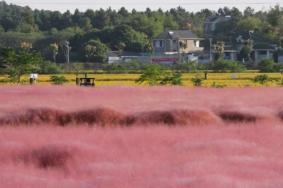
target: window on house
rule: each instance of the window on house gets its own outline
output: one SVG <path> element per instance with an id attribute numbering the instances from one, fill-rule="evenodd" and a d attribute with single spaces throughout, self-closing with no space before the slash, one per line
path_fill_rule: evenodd
<path id="1" fill-rule="evenodd" d="M 194 45 L 195 47 L 199 47 L 200 45 L 199 41 L 198 40 L 194 40 Z"/>
<path id="2" fill-rule="evenodd" d="M 163 45 L 163 41 L 161 40 L 157 40 L 154 42 L 154 46 L 157 48 L 161 48 Z"/>
<path id="3" fill-rule="evenodd" d="M 261 55 L 267 55 L 267 51 L 259 51 L 258 54 Z"/>
<path id="4" fill-rule="evenodd" d="M 225 52 L 224 55 L 224 59 L 231 59 L 231 53 L 227 52 Z"/>
<path id="5" fill-rule="evenodd" d="M 163 41 L 161 39 L 159 42 L 159 47 L 163 47 Z"/>

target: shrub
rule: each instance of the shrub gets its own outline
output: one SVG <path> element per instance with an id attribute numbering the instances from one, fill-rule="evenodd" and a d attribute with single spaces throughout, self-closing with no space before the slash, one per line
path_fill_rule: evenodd
<path id="1" fill-rule="evenodd" d="M 54 75 L 56 76 L 51 76 L 50 80 L 53 84 L 57 85 L 61 85 L 69 81 L 63 76 L 58 76 Z"/>
<path id="2" fill-rule="evenodd" d="M 202 86 L 202 81 L 204 80 L 197 76 L 191 79 L 191 81 L 192 81 L 194 86 L 198 87 Z"/>
<path id="3" fill-rule="evenodd" d="M 136 82 L 141 84 L 145 82 L 152 86 L 155 85 L 168 85 L 166 84 L 173 85 L 181 85 L 182 83 L 182 74 L 178 72 L 175 73 L 171 71 L 167 71 L 163 69 L 160 65 L 152 64 L 151 65 L 147 65 L 146 67 L 143 71 L 140 77 Z"/>
<path id="4" fill-rule="evenodd" d="M 260 75 L 257 75 L 254 79 L 253 81 L 256 83 L 259 83 L 263 85 L 263 84 L 267 83 L 269 79 L 268 75 L 264 74 Z"/>
<path id="5" fill-rule="evenodd" d="M 56 63 L 50 62 L 49 61 L 41 63 L 40 68 L 40 73 L 43 74 L 56 74 L 61 73 L 62 70 L 61 69 Z"/>
<path id="6" fill-rule="evenodd" d="M 37 72 L 39 68 L 40 63 L 42 62 L 42 58 L 40 54 L 28 51 L 29 50 L 22 50 L 18 51 L 10 49 L 6 49 L 5 51 L 4 49 L 3 55 L 2 66 L 5 67 L 4 70 L 9 76 L 12 82 L 16 82 L 19 83 L 21 82 L 21 78 L 24 74 L 28 74 L 32 72 Z"/>
<path id="7" fill-rule="evenodd" d="M 274 72 L 281 72 L 281 71 L 283 68 L 283 64 L 281 63 L 275 63 L 273 68 Z"/>
<path id="8" fill-rule="evenodd" d="M 165 73 L 167 74 L 164 76 L 165 77 L 161 79 L 160 84 L 163 85 L 182 85 L 182 74 L 178 72 L 174 72 L 174 73 L 170 71 Z"/>
<path id="9" fill-rule="evenodd" d="M 150 64 L 152 65 L 148 65 L 142 73 L 140 77 L 136 82 L 141 83 L 147 82 L 148 84 L 152 86 L 153 85 L 159 85 L 162 78 L 165 73 L 161 66 L 154 64 Z"/>
<path id="10" fill-rule="evenodd" d="M 241 72 L 245 70 L 246 69 L 245 66 L 240 63 L 240 62 L 228 60 L 221 59 L 213 63 L 212 68 L 211 66 L 212 70 L 219 72 L 217 71 L 222 72 L 229 72 L 227 71 L 234 72 Z"/>
<path id="11" fill-rule="evenodd" d="M 275 66 L 276 64 L 273 60 L 267 59 L 262 61 L 258 64 L 258 68 L 260 72 L 274 72 L 275 70 Z"/>
<path id="12" fill-rule="evenodd" d="M 174 72 L 171 78 L 171 84 L 174 85 L 182 85 L 182 74 L 179 72 L 175 73 Z"/>

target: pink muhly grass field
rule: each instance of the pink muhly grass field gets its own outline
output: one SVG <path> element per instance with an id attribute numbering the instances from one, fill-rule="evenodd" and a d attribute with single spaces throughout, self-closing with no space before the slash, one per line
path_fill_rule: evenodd
<path id="1" fill-rule="evenodd" d="M 90 88 L 46 86 L 42 87 L 0 87 L 0 187 L 7 188 L 19 187 L 24 188 L 94 188 L 153 188 L 214 187 L 219 188 L 233 187 L 275 188 L 283 186 L 283 89 L 277 88 L 211 89 L 204 88 L 192 89 L 177 87 L 154 87 L 150 88 L 118 87 Z"/>

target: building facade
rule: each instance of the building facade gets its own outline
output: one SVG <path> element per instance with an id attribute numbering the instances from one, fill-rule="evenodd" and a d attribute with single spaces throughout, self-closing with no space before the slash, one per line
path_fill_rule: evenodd
<path id="1" fill-rule="evenodd" d="M 174 54 L 186 54 L 190 53 L 199 52 L 203 50 L 203 49 L 200 45 L 200 40 L 201 42 L 202 38 L 197 37 L 197 35 L 192 32 L 188 30 L 170 30 L 162 33 L 156 37 L 153 41 L 153 48 L 154 54 L 163 54 L 167 55 Z"/>

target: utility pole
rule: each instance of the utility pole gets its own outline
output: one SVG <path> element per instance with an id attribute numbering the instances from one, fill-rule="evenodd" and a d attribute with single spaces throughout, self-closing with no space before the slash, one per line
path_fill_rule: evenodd
<path id="1" fill-rule="evenodd" d="M 209 58 L 211 64 L 212 61 L 212 48 L 211 50 L 212 44 L 212 38 L 209 38 L 209 42 L 210 46 L 209 49 L 209 53 L 210 57 Z"/>

